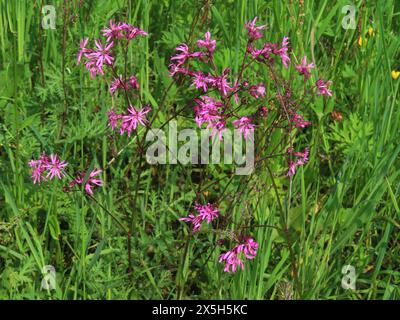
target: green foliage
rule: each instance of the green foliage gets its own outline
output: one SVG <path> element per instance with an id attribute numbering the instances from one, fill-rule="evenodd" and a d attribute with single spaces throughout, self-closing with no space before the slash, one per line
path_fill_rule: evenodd
<path id="1" fill-rule="evenodd" d="M 365 151 L 370 152 L 372 151 L 372 146 L 373 142 L 372 137 L 374 130 L 374 125 L 372 121 L 362 121 L 356 113 L 352 113 L 342 122 L 334 122 L 330 127 L 331 132 L 328 134 L 328 138 L 332 141 L 336 150 L 341 153 L 348 155 L 350 151 L 360 152 L 364 151 L 363 144 L 366 144 L 367 146 Z"/>
<path id="2" fill-rule="evenodd" d="M 295 1 L 153 1 L 149 0 L 85 1 L 53 1 L 57 12 L 56 29 L 41 29 L 40 1 L 0 1 L 0 299 L 328 299 L 400 299 L 400 254 L 399 167 L 400 114 L 398 94 L 400 79 L 393 81 L 389 72 L 399 69 L 399 1 L 356 1 L 357 29 L 344 30 L 341 25 L 343 1 Z M 139 77 L 141 99 L 155 107 L 161 105 L 164 90 L 172 83 L 167 70 L 169 59 L 178 43 L 197 40 L 209 29 L 218 41 L 216 59 L 218 71 L 227 66 L 238 72 L 246 41 L 243 24 L 256 16 L 268 27 L 264 41 L 279 41 L 285 35 L 290 37 L 294 62 L 307 55 L 318 67 L 310 80 L 332 79 L 333 99 L 317 97 L 312 104 L 302 107 L 305 117 L 314 124 L 302 134 L 302 141 L 311 148 L 310 162 L 298 172 L 291 185 L 285 176 L 286 164 L 283 160 L 268 160 L 268 165 L 274 173 L 272 180 L 267 167 L 262 165 L 253 176 L 226 178 L 227 166 L 210 166 L 210 176 L 221 183 L 200 185 L 202 167 L 158 166 L 145 165 L 139 182 L 137 178 L 137 153 L 135 137 L 115 139 L 106 126 L 106 111 L 113 105 L 123 103 L 124 96 L 111 97 L 102 81 L 91 79 L 82 65 L 76 67 L 76 56 L 80 39 L 86 36 L 94 39 L 111 18 L 132 23 L 149 32 L 149 36 L 128 48 L 128 70 Z M 232 214 L 234 224 L 248 223 L 253 237 L 261 244 L 257 256 L 244 270 L 233 275 L 224 273 L 218 257 L 232 242 L 230 230 L 225 231 L 223 247 L 215 244 L 219 235 L 210 226 L 195 236 L 177 219 L 189 212 L 198 193 L 205 199 L 216 200 L 222 193 L 221 212 Z M 76 170 L 108 166 L 115 152 L 128 145 L 102 176 L 105 186 L 97 189 L 93 200 L 80 192 L 63 192 L 64 183 L 53 180 L 45 185 L 32 185 L 27 162 L 43 152 L 56 152 Z M 183 93 L 173 84 L 154 127 L 169 118 L 174 111 L 190 105 L 196 93 L 190 89 Z M 357 291 L 341 288 L 342 266 L 352 264 L 357 270 Z M 53 265 L 57 272 L 57 290 L 41 290 L 43 265 Z M 128 274 L 127 234 L 116 221 L 128 226 L 132 211 L 134 215 L 131 239 L 133 272 Z M 283 204 L 288 225 L 287 233 L 278 228 L 282 219 L 277 199 Z M 283 133 L 276 133 L 271 139 L 271 148 L 279 142 Z M 330 116 L 332 111 L 341 112 L 344 120 L 338 121 Z M 192 24 L 198 13 L 200 17 L 190 40 Z M 267 71 L 259 69 L 267 84 L 271 81 Z M 357 45 L 359 36 L 369 40 L 361 46 Z M 295 71 L 290 69 L 286 74 L 287 78 L 295 77 Z M 181 120 L 180 125 L 191 125 L 191 119 Z M 297 266 L 297 282 L 293 274 L 293 265 Z M 370 27 L 374 29 L 374 35 L 367 34 Z M 138 201 L 133 201 L 137 189 Z M 275 182 L 277 193 L 271 188 Z"/>

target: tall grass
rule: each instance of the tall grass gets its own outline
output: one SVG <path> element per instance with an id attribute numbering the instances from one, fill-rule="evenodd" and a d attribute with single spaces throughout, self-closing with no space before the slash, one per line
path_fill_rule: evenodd
<path id="1" fill-rule="evenodd" d="M 400 215 L 399 202 L 399 134 L 400 118 L 398 93 L 400 80 L 391 79 L 390 72 L 399 68 L 399 3 L 395 1 L 355 1 L 357 24 L 355 31 L 342 29 L 343 8 L 347 1 L 180 1 L 123 0 L 109 1 L 53 1 L 57 14 L 56 30 L 40 28 L 42 1 L 0 1 L 0 175 L 0 298 L 97 299 L 192 299 L 199 298 L 222 299 L 400 299 L 399 242 Z M 112 105 L 102 82 L 90 80 L 85 71 L 75 64 L 79 40 L 85 36 L 97 37 L 110 18 L 129 22 L 149 32 L 151 36 L 128 49 L 128 69 L 138 75 L 142 97 L 155 108 L 161 104 L 163 90 L 172 85 L 155 125 L 167 120 L 185 101 L 171 82 L 167 70 L 169 58 L 177 44 L 188 39 L 192 26 L 195 40 L 208 30 L 227 48 L 219 58 L 221 66 L 228 65 L 236 72 L 240 66 L 241 50 L 245 42 L 243 24 L 255 16 L 268 25 L 267 36 L 270 41 L 278 41 L 284 34 L 290 37 L 295 62 L 307 54 L 318 65 L 318 76 L 333 80 L 334 99 L 320 99 L 306 108 L 314 126 L 303 135 L 311 147 L 310 162 L 296 174 L 291 189 L 283 176 L 276 176 L 272 182 L 268 167 L 275 172 L 283 171 L 279 163 L 271 161 L 257 175 L 249 178 L 254 189 L 243 190 L 243 178 L 224 179 L 221 186 L 226 189 L 226 208 L 238 222 L 242 214 L 252 214 L 255 225 L 264 226 L 253 229 L 253 235 L 260 245 L 257 256 L 244 270 L 233 275 L 225 274 L 218 260 L 219 248 L 213 245 L 214 235 L 210 230 L 195 238 L 177 219 L 185 213 L 195 197 L 197 168 L 192 168 L 189 175 L 183 175 L 180 166 L 145 167 L 138 181 L 134 169 L 135 149 L 127 147 L 103 178 L 105 186 L 96 192 L 96 202 L 80 193 L 61 193 L 62 183 L 56 183 L 49 187 L 32 185 L 26 163 L 42 150 L 59 152 L 62 158 L 74 159 L 81 170 L 94 165 L 105 167 L 110 159 L 128 140 L 113 142 L 106 129 L 105 111 Z M 112 212 L 124 223 L 133 211 L 131 247 L 133 272 L 128 274 L 127 238 L 107 212 Z M 41 290 L 42 266 L 52 264 L 57 269 L 57 287 L 55 291 Z M 341 285 L 342 269 L 346 265 L 354 265 L 357 275 L 356 290 L 344 290 Z M 288 247 L 285 235 L 276 228 L 281 218 L 278 202 L 283 206 L 292 246 Z M 343 121 L 335 121 L 331 114 L 332 110 L 342 112 Z M 211 186 L 207 192 L 216 197 L 222 191 Z M 132 201 L 137 187 L 138 201 Z M 361 46 L 357 43 L 360 35 L 364 40 Z M 277 187 L 277 195 L 271 186 L 274 182 Z M 293 273 L 294 263 L 297 267 L 297 277 Z M 216 169 L 215 178 L 223 175 Z M 268 82 L 269 74 L 261 70 Z"/>

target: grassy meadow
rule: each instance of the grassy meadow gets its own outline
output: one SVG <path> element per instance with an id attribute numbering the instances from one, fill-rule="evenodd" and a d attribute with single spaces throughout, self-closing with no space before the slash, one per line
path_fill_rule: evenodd
<path id="1" fill-rule="evenodd" d="M 362 0 L 349 1 L 307 0 L 301 1 L 245 0 L 113 0 L 56 0 L 0 0 L 0 299 L 386 299 L 400 299 L 400 105 L 399 101 L 400 69 L 400 1 Z M 191 107 L 199 92 L 169 75 L 168 66 L 177 46 L 184 42 L 191 46 L 208 31 L 217 42 L 214 61 L 219 72 L 229 66 L 233 75 L 240 72 L 247 41 L 245 24 L 254 18 L 266 27 L 262 41 L 280 42 L 284 36 L 289 37 L 291 60 L 297 64 L 304 55 L 317 66 L 312 72 L 310 83 L 322 78 L 331 81 L 332 97 L 319 96 L 302 106 L 301 112 L 311 125 L 297 133 L 298 146 L 310 148 L 309 160 L 290 179 L 286 176 L 287 164 L 284 158 L 274 157 L 258 162 L 253 173 L 247 176 L 233 175 L 231 165 L 150 164 L 144 161 L 140 142 L 147 129 L 141 127 L 129 137 L 110 130 L 107 124 L 107 112 L 111 106 L 124 104 L 123 95 L 114 97 L 109 94 L 110 75 L 92 78 L 84 66 L 76 63 L 80 40 L 88 36 L 92 43 L 112 19 L 132 24 L 147 32 L 149 36 L 139 37 L 131 42 L 116 65 L 138 79 L 141 101 L 151 106 L 151 126 L 157 128 L 173 117 L 181 128 L 195 127 Z M 256 257 L 234 273 L 227 273 L 219 259 L 220 254 L 233 246 L 234 240 L 230 234 L 245 231 L 259 243 Z M 65 180 L 54 179 L 40 184 L 33 184 L 28 162 L 44 153 L 55 153 L 69 163 Z M 211 225 L 203 225 L 201 232 L 193 233 L 189 225 L 178 220 L 193 210 L 194 202 L 218 203 L 222 219 Z M 70 191 L 66 186 L 76 171 L 88 172 L 100 167 L 103 186 L 94 188 L 92 197 L 79 188 Z M 275 111 L 271 73 L 259 66 L 256 76 L 266 83 L 266 104 Z M 286 70 L 279 65 L 283 78 L 293 79 L 292 91 L 301 97 L 303 87 L 293 66 Z M 260 124 L 255 130 L 255 139 L 269 145 L 280 142 L 285 129 L 277 129 L 268 142 Z M 53 4 L 56 13 L 55 28 L 42 28 L 42 8 Z M 55 288 L 42 289 L 43 269 L 47 264 L 55 268 Z M 355 290 L 342 287 L 343 267 L 355 267 Z M 341 9 L 349 4 L 355 7 L 354 28 L 345 29 L 341 23 L 347 14 Z"/>

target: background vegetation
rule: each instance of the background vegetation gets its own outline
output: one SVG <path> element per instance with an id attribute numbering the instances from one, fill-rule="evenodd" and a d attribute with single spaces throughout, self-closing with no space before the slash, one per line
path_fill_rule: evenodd
<path id="1" fill-rule="evenodd" d="M 14 1 L 0 0 L 0 191 L 0 299 L 227 299 L 400 299 L 400 252 L 399 163 L 400 115 L 398 94 L 400 79 L 391 78 L 391 70 L 399 70 L 399 1 L 356 1 L 356 29 L 342 29 L 343 8 L 349 1 L 256 1 L 172 1 L 162 0 Z M 296 174 L 291 191 L 291 204 L 286 213 L 293 245 L 290 250 L 279 232 L 273 228 L 253 227 L 250 232 L 260 244 L 257 256 L 243 271 L 226 275 L 217 258 L 222 249 L 215 246 L 214 234 L 209 230 L 193 237 L 187 227 L 176 219 L 187 213 L 199 189 L 208 200 L 216 199 L 226 189 L 221 211 L 230 213 L 237 219 L 249 214 L 253 225 L 278 225 L 280 213 L 266 169 L 261 167 L 245 184 L 240 176 L 224 180 L 224 167 L 210 168 L 210 175 L 222 182 L 203 190 L 200 186 L 201 167 L 144 166 L 140 181 L 136 177 L 136 151 L 134 145 L 127 147 L 102 177 L 106 185 L 95 190 L 95 201 L 80 192 L 62 192 L 63 183 L 58 181 L 38 186 L 32 184 L 27 162 L 44 150 L 56 152 L 75 167 L 85 169 L 94 164 L 104 168 L 116 152 L 130 140 L 126 137 L 113 142 L 113 136 L 107 128 L 106 111 L 110 108 L 111 99 L 103 82 L 91 79 L 84 67 L 75 65 L 80 39 L 86 36 L 96 38 L 111 18 L 128 22 L 149 32 L 149 36 L 134 42 L 128 50 L 129 69 L 138 76 L 142 97 L 155 108 L 161 104 L 163 91 L 172 83 L 167 68 L 170 57 L 179 43 L 199 38 L 209 29 L 217 41 L 219 67 L 229 66 L 237 73 L 246 41 L 244 23 L 256 16 L 267 26 L 266 41 L 280 41 L 284 35 L 289 36 L 292 49 L 300 58 L 305 54 L 316 62 L 319 74 L 332 81 L 333 99 L 318 99 L 303 112 L 314 124 L 303 132 L 303 139 L 311 149 L 310 162 Z M 189 101 L 173 84 L 160 113 L 160 123 Z M 127 238 L 107 212 L 112 212 L 122 221 L 133 212 L 134 222 L 131 240 L 132 272 L 128 273 Z M 57 269 L 57 290 L 41 291 L 42 266 L 52 264 Z M 56 30 L 41 28 L 41 5 L 55 4 L 57 15 Z M 344 290 L 341 285 L 343 265 L 353 265 L 357 273 L 356 291 Z M 289 186 L 284 174 L 275 174 L 281 202 L 287 204 Z M 274 172 L 283 173 L 286 165 L 281 161 L 270 161 Z M 297 266 L 297 285 L 294 278 L 293 264 Z M 136 187 L 139 193 L 137 201 L 133 200 Z"/>

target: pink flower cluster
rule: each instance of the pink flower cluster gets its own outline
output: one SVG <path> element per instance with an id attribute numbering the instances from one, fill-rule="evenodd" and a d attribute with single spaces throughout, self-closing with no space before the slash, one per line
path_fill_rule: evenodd
<path id="1" fill-rule="evenodd" d="M 234 81 L 230 83 L 230 68 L 225 68 L 220 75 L 215 71 L 215 65 L 212 61 L 216 46 L 216 41 L 211 39 L 211 32 L 205 32 L 204 38 L 197 41 L 198 50 L 192 51 L 187 44 L 183 43 L 178 46 L 169 66 L 171 76 L 183 76 L 191 78 L 191 86 L 207 94 L 195 99 L 196 105 L 194 106 L 195 120 L 196 124 L 200 127 L 204 124 L 210 129 L 213 136 L 217 135 L 222 141 L 223 133 L 226 129 L 230 118 L 233 126 L 241 132 L 246 140 L 250 137 L 250 133 L 255 131 L 257 118 L 266 116 L 267 112 L 260 111 L 265 109 L 265 106 L 258 106 L 258 110 L 247 115 L 239 114 L 238 110 L 246 106 L 249 96 L 255 99 L 262 99 L 266 97 L 266 89 L 264 83 L 249 84 L 248 80 L 242 80 L 244 70 L 241 70 Z M 261 49 L 257 49 L 255 42 L 263 37 L 263 31 L 267 27 L 263 25 L 257 26 L 257 17 L 245 24 L 248 34 L 248 41 L 246 51 L 253 60 L 247 64 L 243 63 L 244 68 L 254 61 L 272 66 L 276 56 L 280 58 L 284 67 L 289 68 L 290 59 L 289 54 L 289 38 L 285 36 L 281 43 L 265 42 Z M 304 128 L 312 124 L 305 120 L 296 110 L 288 108 L 287 112 L 290 117 L 289 121 L 297 128 Z M 303 77 L 306 82 L 311 76 L 311 69 L 315 68 L 314 63 L 308 63 L 305 55 L 300 64 L 294 67 Z M 327 87 L 330 81 L 326 83 L 320 78 L 315 85 L 319 94 L 332 96 L 331 92 Z M 198 69 L 199 63 L 196 71 L 191 68 L 192 59 L 204 63 L 207 67 L 207 72 Z M 290 106 L 290 92 L 288 88 L 285 98 Z M 231 102 L 232 97 L 235 104 Z"/>
<path id="2" fill-rule="evenodd" d="M 298 72 L 304 76 L 304 81 L 306 82 L 311 76 L 311 74 L 310 69 L 315 68 L 315 67 L 314 63 L 307 64 L 307 58 L 305 55 L 300 65 L 296 65 L 295 67 Z M 332 81 L 328 81 L 326 83 L 323 79 L 318 79 L 315 84 L 315 86 L 318 90 L 317 95 L 323 95 L 332 96 L 332 92 L 326 87 L 332 83 Z"/>
<path id="3" fill-rule="evenodd" d="M 49 178 L 51 180 L 55 177 L 61 179 L 65 176 L 64 169 L 68 164 L 64 161 L 60 160 L 59 156 L 55 154 L 51 154 L 50 157 L 46 154 L 42 154 L 38 160 L 33 160 L 35 159 L 30 160 L 28 164 L 32 171 L 31 176 L 34 184 L 38 183 L 45 181 Z"/>
<path id="4" fill-rule="evenodd" d="M 195 116 L 195 121 L 200 128 L 205 123 L 212 131 L 212 135 L 218 135 L 221 141 L 223 137 L 223 133 L 226 128 L 229 118 L 237 118 L 231 124 L 243 134 L 246 140 L 256 127 L 254 123 L 257 117 L 267 113 L 259 112 L 246 116 L 237 115 L 229 99 L 233 97 L 237 106 L 239 102 L 239 94 L 244 95 L 248 92 L 254 99 L 263 99 L 266 95 L 266 89 L 263 83 L 251 85 L 246 81 L 240 81 L 241 74 L 231 85 L 228 78 L 230 72 L 229 68 L 224 69 L 221 75 L 209 71 L 205 73 L 200 70 L 191 70 L 190 65 L 190 60 L 197 59 L 207 65 L 212 60 L 216 45 L 216 41 L 211 39 L 211 33 L 207 31 L 203 39 L 196 41 L 199 49 L 206 48 L 206 52 L 202 51 L 191 51 L 185 42 L 176 48 L 177 54 L 171 58 L 170 71 L 171 76 L 183 75 L 191 78 L 192 86 L 206 93 L 212 89 L 219 97 L 208 94 L 194 100 L 198 103 L 194 106 Z M 245 26 L 248 31 L 249 40 L 247 46 L 247 51 L 255 61 L 274 64 L 273 55 L 280 57 L 284 66 L 288 68 L 290 63 L 289 50 L 289 37 L 283 37 L 282 44 L 266 42 L 261 49 L 256 49 L 255 41 L 263 37 L 262 31 L 267 27 L 256 25 L 257 18 L 249 22 Z M 296 70 L 304 76 L 306 82 L 311 76 L 311 69 L 315 67 L 313 63 L 308 63 L 305 55 L 301 63 L 295 66 Z M 304 128 L 311 124 L 295 111 L 289 110 L 291 117 L 290 121 L 298 128 Z M 320 79 L 315 83 L 320 95 L 332 95 L 327 88 L 327 83 Z M 232 112 L 225 112 L 230 108 Z"/>
<path id="5" fill-rule="evenodd" d="M 263 33 L 261 32 L 260 31 L 266 28 L 266 25 L 256 26 L 257 17 L 245 24 L 245 27 L 248 31 L 248 36 L 250 41 L 253 41 L 259 39 L 263 37 Z"/>
<path id="6" fill-rule="evenodd" d="M 225 262 L 224 272 L 231 272 L 235 273 L 238 267 L 244 270 L 243 256 L 247 259 L 251 260 L 255 258 L 259 245 L 254 239 L 250 237 L 246 237 L 244 242 L 236 246 L 231 250 L 224 253 L 220 255 L 219 262 Z"/>
<path id="7" fill-rule="evenodd" d="M 102 31 L 104 37 L 107 37 L 107 42 L 109 42 L 116 39 L 123 39 L 132 40 L 139 36 L 146 36 L 149 34 L 148 33 L 136 27 L 124 22 L 120 22 L 116 24 L 115 24 L 113 20 L 109 20 L 110 27 L 108 28 L 104 28 Z"/>
<path id="8" fill-rule="evenodd" d="M 212 89 L 218 96 L 204 95 L 195 100 L 197 104 L 194 106 L 195 116 L 195 121 L 200 128 L 205 123 L 208 128 L 212 129 L 212 136 L 218 135 L 219 139 L 223 140 L 223 133 L 226 128 L 228 119 L 233 118 L 232 123 L 243 135 L 247 139 L 256 126 L 253 122 L 255 116 L 262 114 L 257 112 L 253 115 L 241 116 L 233 112 L 227 112 L 228 105 L 232 110 L 231 100 L 232 96 L 237 106 L 239 103 L 239 91 L 243 94 L 247 93 L 252 97 L 256 99 L 262 99 L 266 94 L 266 90 L 263 83 L 251 85 L 246 81 L 240 82 L 236 80 L 232 85 L 228 79 L 230 68 L 225 68 L 220 75 L 214 72 L 205 73 L 200 70 L 190 70 L 189 63 L 191 59 L 198 59 L 208 65 L 213 58 L 213 54 L 216 47 L 216 41 L 211 39 L 211 33 L 207 31 L 203 39 L 197 40 L 198 49 L 206 48 L 206 52 L 202 51 L 197 51 L 191 52 L 187 44 L 181 44 L 176 48 L 177 54 L 171 58 L 170 71 L 171 76 L 184 75 L 191 78 L 192 86 L 206 93 Z M 252 28 L 250 23 L 253 33 L 258 32 L 256 27 Z"/>
<path id="9" fill-rule="evenodd" d="M 114 46 L 114 42 L 103 44 L 99 39 L 94 41 L 95 43 L 95 48 L 91 49 L 86 47 L 89 39 L 86 38 L 81 41 L 80 46 L 80 50 L 78 54 L 77 60 L 77 64 L 80 64 L 82 57 L 86 57 L 85 67 L 90 71 L 91 77 L 95 77 L 98 74 L 104 75 L 104 71 L 103 68 L 105 64 L 110 66 L 114 63 L 114 58 L 111 54 L 110 50 Z"/>
<path id="10" fill-rule="evenodd" d="M 239 265 L 243 271 L 244 265 L 241 256 L 243 256 L 248 259 L 252 259 L 255 257 L 259 245 L 254 239 L 250 237 L 246 237 L 244 242 L 238 245 L 231 250 L 220 255 L 219 262 L 225 262 L 226 264 L 224 271 L 227 272 L 235 272 Z M 205 205 L 195 204 L 195 210 L 199 213 L 196 215 L 190 213 L 187 217 L 183 217 L 178 220 L 191 223 L 193 227 L 192 231 L 195 233 L 201 230 L 201 224 L 204 220 L 208 225 L 220 215 L 218 208 L 214 205 L 209 203 Z"/>
<path id="11" fill-rule="evenodd" d="M 122 89 L 125 91 L 129 91 L 130 89 L 134 89 L 138 90 L 139 88 L 139 84 L 137 79 L 135 76 L 131 76 L 129 80 L 130 81 L 124 81 L 121 75 L 119 77 L 114 79 L 110 86 L 110 93 L 113 95 L 118 89 Z"/>
<path id="12" fill-rule="evenodd" d="M 290 59 L 287 53 L 288 51 L 288 37 L 284 37 L 280 46 L 276 43 L 266 42 L 261 49 L 256 49 L 253 44 L 254 41 L 263 37 L 263 35 L 260 31 L 266 28 L 266 26 L 256 26 L 257 17 L 252 21 L 247 23 L 245 27 L 248 29 L 249 41 L 247 48 L 247 52 L 255 59 L 259 61 L 264 61 L 274 63 L 274 59 L 272 55 L 275 55 L 280 57 L 285 68 L 288 68 L 290 61 Z M 295 65 L 295 69 L 304 76 L 304 80 L 307 81 L 311 76 L 310 68 L 311 69 L 315 68 L 314 63 L 307 63 L 307 58 L 308 57 L 304 56 L 300 65 Z M 320 92 L 317 94 L 332 96 L 331 91 L 327 87 L 327 85 L 331 84 L 331 81 L 326 82 L 320 78 L 316 83 L 316 87 Z"/>
<path id="13" fill-rule="evenodd" d="M 203 123 L 207 123 L 207 128 L 212 128 L 212 133 L 211 131 L 212 136 L 218 135 L 220 140 L 224 139 L 223 138 L 223 133 L 226 128 L 226 121 L 227 117 L 224 113 L 224 104 L 220 101 L 212 97 L 207 96 L 203 96 L 198 99 L 194 100 L 198 103 L 194 108 L 195 114 L 195 121 L 198 126 L 201 127 Z M 239 119 L 231 122 L 237 130 L 247 139 L 249 135 L 254 129 L 255 125 L 251 123 L 251 118 L 247 117 L 239 117 Z"/>
<path id="14" fill-rule="evenodd" d="M 51 180 L 56 177 L 61 180 L 66 176 L 64 169 L 69 164 L 60 159 L 58 155 L 54 154 L 47 156 L 46 154 L 42 154 L 39 159 L 35 160 L 33 159 L 28 162 L 28 164 L 32 171 L 31 176 L 34 184 L 38 183 L 38 184 L 49 179 Z M 88 194 L 93 195 L 92 185 L 102 186 L 103 184 L 102 180 L 93 178 L 102 171 L 94 169 L 89 175 L 87 180 L 85 183 L 85 190 Z M 83 183 L 83 179 L 85 176 L 85 172 L 79 172 L 77 178 L 72 181 L 67 189 L 71 188 L 77 184 L 79 185 Z"/>
<path id="15" fill-rule="evenodd" d="M 109 28 L 104 28 L 102 31 L 103 36 L 106 37 L 106 44 L 103 46 L 100 40 L 95 40 L 96 50 L 86 48 L 88 37 L 81 41 L 77 61 L 79 64 L 83 56 L 87 59 L 85 66 L 90 71 L 92 78 L 98 74 L 104 75 L 103 65 L 113 66 L 115 58 L 111 53 L 111 49 L 120 41 L 124 39 L 128 41 L 132 40 L 139 36 L 146 36 L 148 33 L 140 29 L 127 23 L 120 22 L 116 23 L 111 19 L 109 23 Z M 138 125 L 146 126 L 148 122 L 145 115 L 150 112 L 151 108 L 147 106 L 138 109 L 129 104 L 125 113 L 117 113 L 115 109 L 111 108 L 107 113 L 108 119 L 108 125 L 114 132 L 119 126 L 119 132 L 122 136 L 126 131 L 130 137 L 133 130 L 136 130 Z M 121 74 L 112 81 L 109 90 L 112 96 L 119 90 L 123 91 L 127 100 L 129 101 L 128 93 L 132 90 L 139 90 L 139 83 L 137 77 L 133 75 L 128 79 L 124 79 Z M 201 45 L 208 45 L 207 42 Z M 113 71 L 115 75 L 114 66 Z"/>
<path id="16" fill-rule="evenodd" d="M 260 62 L 268 62 L 274 64 L 275 60 L 273 55 L 280 57 L 283 64 L 285 68 L 288 68 L 290 62 L 290 58 L 287 52 L 288 52 L 289 38 L 287 37 L 283 37 L 281 44 L 269 42 L 264 43 L 263 47 L 261 49 L 257 49 L 253 44 L 253 40 L 257 39 L 250 38 L 247 48 L 247 52 L 256 60 Z"/>
<path id="17" fill-rule="evenodd" d="M 201 224 L 205 219 L 208 225 L 209 224 L 215 219 L 219 216 L 219 210 L 213 205 L 209 203 L 205 205 L 201 205 L 197 204 L 194 207 L 195 209 L 198 213 L 198 215 L 189 214 L 188 217 L 184 217 L 179 219 L 181 221 L 190 222 L 193 226 L 193 232 L 195 232 L 200 231 L 201 227 Z"/>
<path id="18" fill-rule="evenodd" d="M 251 119 L 247 117 L 242 117 L 238 120 L 235 120 L 232 122 L 235 127 L 242 133 L 245 139 L 248 139 L 249 134 L 253 131 L 254 131 L 255 125 L 251 123 Z"/>
<path id="19" fill-rule="evenodd" d="M 103 36 L 106 37 L 105 44 L 99 39 L 94 41 L 95 49 L 87 48 L 88 38 L 84 38 L 80 43 L 80 49 L 77 58 L 77 64 L 80 64 L 82 57 L 86 58 L 85 66 L 89 71 L 92 78 L 99 74 L 104 75 L 104 71 L 103 68 L 105 65 L 112 66 L 115 59 L 111 51 L 114 46 L 115 42 L 121 39 L 132 40 L 139 36 L 147 36 L 146 32 L 138 28 L 127 23 L 120 23 L 116 24 L 110 19 L 110 27 L 102 30 Z"/>
<path id="20" fill-rule="evenodd" d="M 305 121 L 303 117 L 303 116 L 296 112 L 292 117 L 290 121 L 293 123 L 296 128 L 304 128 L 312 124 L 310 123 L 312 122 Z"/>
<path id="21" fill-rule="evenodd" d="M 140 36 L 146 36 L 148 33 L 140 29 L 127 23 L 120 22 L 116 23 L 112 20 L 109 20 L 109 27 L 102 30 L 103 40 L 97 39 L 94 41 L 95 47 L 92 49 L 87 47 L 89 39 L 85 37 L 80 43 L 80 49 L 77 56 L 77 64 L 80 64 L 83 57 L 85 60 L 85 66 L 93 77 L 99 74 L 105 75 L 105 66 L 110 66 L 113 73 L 115 75 L 114 63 L 116 59 L 112 51 L 115 45 L 119 44 L 124 40 L 124 44 Z M 121 135 L 127 132 L 129 137 L 138 125 L 146 126 L 148 122 L 145 115 L 152 110 L 147 106 L 137 109 L 130 104 L 125 113 L 118 114 L 113 108 L 107 112 L 108 120 L 108 124 L 114 131 L 118 127 Z M 40 159 L 30 161 L 29 165 L 32 169 L 32 178 L 34 183 L 38 183 L 48 178 L 52 179 L 56 176 L 60 179 L 65 176 L 63 169 L 67 165 L 64 161 L 60 161 L 57 155 L 46 156 L 42 155 Z M 64 190 L 68 190 L 77 185 L 84 185 L 84 189 L 87 194 L 93 195 L 93 186 L 103 186 L 103 181 L 97 177 L 101 172 L 101 170 L 94 168 L 88 175 L 84 172 L 78 172 L 77 176 Z M 132 75 L 129 79 L 124 79 L 121 74 L 112 81 L 109 90 L 112 96 L 119 90 L 123 90 L 126 98 L 129 102 L 128 92 L 132 90 L 139 90 L 139 84 L 136 76 Z M 208 51 L 213 48 L 206 42 L 200 45 L 209 47 Z M 46 172 L 48 172 L 46 176 L 42 175 Z"/>
<path id="22" fill-rule="evenodd" d="M 324 95 L 332 96 L 332 92 L 329 90 L 327 86 L 331 84 L 333 82 L 329 81 L 325 82 L 324 80 L 320 79 L 318 79 L 316 83 L 316 86 L 319 91 L 319 93 L 317 94 Z"/>

